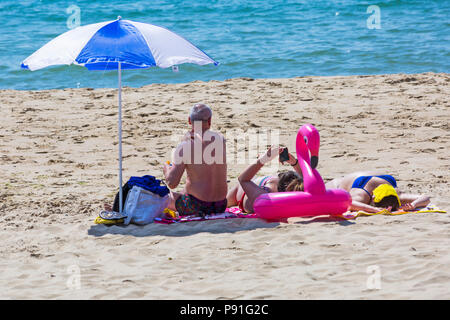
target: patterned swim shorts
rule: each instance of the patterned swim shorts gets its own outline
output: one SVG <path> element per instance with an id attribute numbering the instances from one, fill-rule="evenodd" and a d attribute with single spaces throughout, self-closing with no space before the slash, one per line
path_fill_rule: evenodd
<path id="1" fill-rule="evenodd" d="M 193 196 L 189 194 L 185 195 L 183 193 L 175 202 L 175 206 L 180 216 L 192 215 L 203 216 L 216 213 L 224 213 L 227 206 L 227 199 L 221 200 L 222 201 L 209 202 L 200 200 Z"/>

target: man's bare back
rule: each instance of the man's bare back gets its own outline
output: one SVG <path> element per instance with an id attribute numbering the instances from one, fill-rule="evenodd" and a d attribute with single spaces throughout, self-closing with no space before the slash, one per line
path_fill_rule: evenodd
<path id="1" fill-rule="evenodd" d="M 187 176 L 185 189 L 184 187 L 185 194 L 190 194 L 203 201 L 219 201 L 226 198 L 227 190 L 227 175 L 226 152 L 226 146 L 224 137 L 218 133 L 208 130 L 207 135 L 215 137 L 209 141 L 206 141 L 198 137 L 192 140 L 191 145 L 191 150 L 195 150 L 195 143 L 199 143 L 202 147 L 201 150 L 203 157 L 202 162 L 198 165 L 194 160 L 195 156 L 192 152 L 190 164 L 185 164 Z M 221 140 L 221 151 L 216 154 L 217 148 L 212 148 L 211 144 L 214 142 L 218 145 L 220 144 L 213 139 Z M 210 156 L 212 161 L 208 161 Z M 209 164 L 206 162 L 213 162 Z"/>
<path id="2" fill-rule="evenodd" d="M 227 199 L 227 176 L 226 153 L 226 143 L 224 137 L 220 134 L 210 130 L 212 113 L 211 109 L 207 106 L 203 104 L 196 104 L 192 109 L 188 121 L 191 126 L 191 130 L 184 136 L 183 141 L 176 147 L 174 155 L 174 163 L 170 165 L 165 164 L 163 169 L 167 184 L 171 190 L 177 187 L 185 170 L 187 175 L 186 184 L 182 193 L 171 192 L 171 201 L 168 207 L 177 211 L 182 215 L 200 214 L 201 215 L 222 212 L 226 209 Z"/>

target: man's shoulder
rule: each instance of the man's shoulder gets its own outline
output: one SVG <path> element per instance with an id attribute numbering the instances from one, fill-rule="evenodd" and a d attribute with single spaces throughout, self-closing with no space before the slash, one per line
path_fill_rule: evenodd
<path id="1" fill-rule="evenodd" d="M 225 138 L 223 134 L 219 132 L 210 130 L 209 130 L 205 132 L 205 135 L 208 135 L 208 137 L 213 137 L 218 138 L 224 141 L 225 141 Z"/>

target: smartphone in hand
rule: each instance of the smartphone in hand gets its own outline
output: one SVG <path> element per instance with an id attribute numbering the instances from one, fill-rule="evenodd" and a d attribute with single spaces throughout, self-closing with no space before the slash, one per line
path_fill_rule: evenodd
<path id="1" fill-rule="evenodd" d="M 284 148 L 282 152 L 281 152 L 279 156 L 279 160 L 280 162 L 284 162 L 289 160 L 289 154 L 287 146 L 286 148 Z"/>

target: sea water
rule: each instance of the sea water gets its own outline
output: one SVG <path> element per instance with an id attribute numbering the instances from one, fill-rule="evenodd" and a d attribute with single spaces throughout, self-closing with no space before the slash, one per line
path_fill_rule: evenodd
<path id="1" fill-rule="evenodd" d="M 124 86 L 137 87 L 154 83 L 175 83 L 195 81 L 221 80 L 238 77 L 267 78 L 283 78 L 301 76 L 358 75 L 399 73 L 450 72 L 450 0 L 381 0 L 377 1 L 337 0 L 197 0 L 184 1 L 142 0 L 125 1 L 75 0 L 56 1 L 48 0 L 0 0 L 1 25 L 0 42 L 0 89 L 35 89 L 91 87 L 117 87 L 117 71 L 91 71 L 79 66 L 55 66 L 33 72 L 19 68 L 23 60 L 53 38 L 77 26 L 117 19 L 119 15 L 124 19 L 164 26 L 188 39 L 218 62 L 219 66 L 210 65 L 202 66 L 184 64 L 175 69 L 152 68 L 144 70 L 126 70 L 122 77 Z"/>

